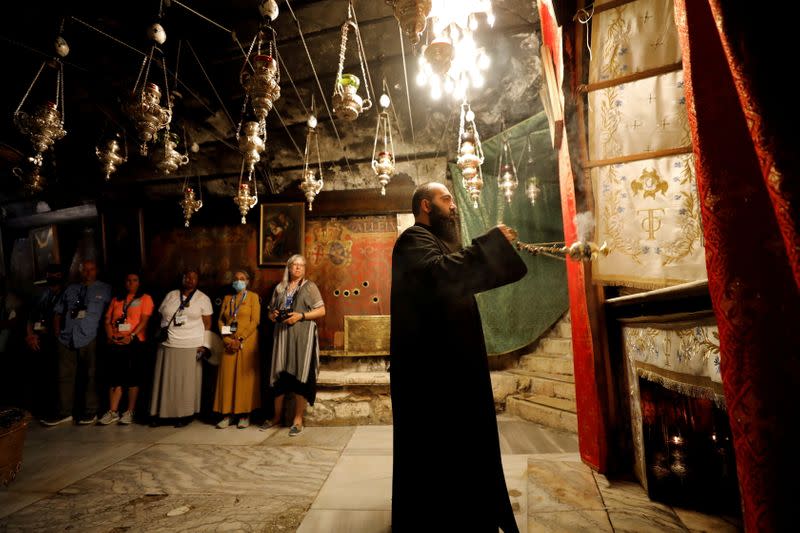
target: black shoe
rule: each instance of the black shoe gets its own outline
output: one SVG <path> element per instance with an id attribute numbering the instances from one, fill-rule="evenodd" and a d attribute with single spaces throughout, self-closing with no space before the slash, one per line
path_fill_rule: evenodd
<path id="1" fill-rule="evenodd" d="M 193 417 L 189 416 L 191 417 L 182 417 L 178 418 L 175 422 L 174 427 L 179 428 L 187 426 L 188 424 L 192 422 L 193 418 Z"/>
<path id="2" fill-rule="evenodd" d="M 95 415 L 85 415 L 81 417 L 80 417 L 78 421 L 77 422 L 78 425 L 94 425 L 97 421 L 97 416 Z"/>
<path id="3" fill-rule="evenodd" d="M 155 427 L 159 427 L 163 424 L 162 423 L 161 419 L 157 417 L 152 417 L 149 423 L 149 426 L 155 428 Z"/>

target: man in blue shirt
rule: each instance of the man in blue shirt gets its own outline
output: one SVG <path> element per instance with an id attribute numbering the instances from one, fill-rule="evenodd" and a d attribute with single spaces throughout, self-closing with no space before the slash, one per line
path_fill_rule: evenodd
<path id="1" fill-rule="evenodd" d="M 104 315 L 104 311 L 111 298 L 111 287 L 103 282 L 97 281 L 97 266 L 95 261 L 87 260 L 82 263 L 81 274 L 82 282 L 69 285 L 55 307 L 53 330 L 58 341 L 59 379 L 59 391 L 58 414 L 56 418 L 45 422 L 46 425 L 55 425 L 65 422 L 71 421 L 74 407 L 81 409 L 77 424 L 86 425 L 95 424 L 98 404 L 95 379 L 96 359 L 96 336 Z"/>

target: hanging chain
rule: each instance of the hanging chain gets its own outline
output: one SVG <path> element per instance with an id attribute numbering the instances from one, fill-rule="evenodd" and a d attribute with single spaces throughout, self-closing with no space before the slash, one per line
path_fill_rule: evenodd
<path id="1" fill-rule="evenodd" d="M 61 108 L 61 124 L 63 128 L 65 121 L 65 108 L 64 85 L 64 68 L 63 63 L 59 60 L 59 76 L 60 80 L 59 84 L 60 88 Z"/>
<path id="2" fill-rule="evenodd" d="M 16 109 L 13 116 L 15 116 L 19 113 L 24 103 L 28 97 L 46 64 L 45 60 L 41 65 L 34 78 Z"/>
<path id="3" fill-rule="evenodd" d="M 341 85 L 341 81 L 343 72 L 349 26 L 351 21 L 347 20 L 341 27 L 341 39 L 338 69 L 334 90 L 334 94 L 340 94 L 344 91 Z"/>

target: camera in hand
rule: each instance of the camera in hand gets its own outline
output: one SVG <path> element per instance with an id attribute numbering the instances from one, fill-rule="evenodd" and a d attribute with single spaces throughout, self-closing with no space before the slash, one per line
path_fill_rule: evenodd
<path id="1" fill-rule="evenodd" d="M 276 318 L 276 322 L 283 322 L 289 318 L 291 311 L 288 309 L 283 308 L 278 310 L 278 314 Z"/>

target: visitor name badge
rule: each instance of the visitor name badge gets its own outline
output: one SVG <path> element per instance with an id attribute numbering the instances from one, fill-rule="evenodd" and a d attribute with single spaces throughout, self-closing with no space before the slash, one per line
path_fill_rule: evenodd
<path id="1" fill-rule="evenodd" d="M 38 321 L 34 323 L 33 330 L 36 331 L 44 331 L 45 329 L 44 325 L 42 321 Z"/>
<path id="2" fill-rule="evenodd" d="M 77 312 L 76 319 L 81 320 L 85 318 L 87 314 L 85 310 L 81 310 Z"/>
<path id="3" fill-rule="evenodd" d="M 186 317 L 182 315 L 179 314 L 175 316 L 174 324 L 178 326 L 183 325 L 186 321 Z"/>
<path id="4" fill-rule="evenodd" d="M 118 331 L 121 332 L 130 332 L 132 328 L 131 329 L 131 324 L 127 323 L 123 323 L 118 325 Z"/>
<path id="5" fill-rule="evenodd" d="M 228 335 L 232 334 L 231 326 L 227 325 L 223 325 L 221 329 L 221 334 L 224 335 Z"/>

